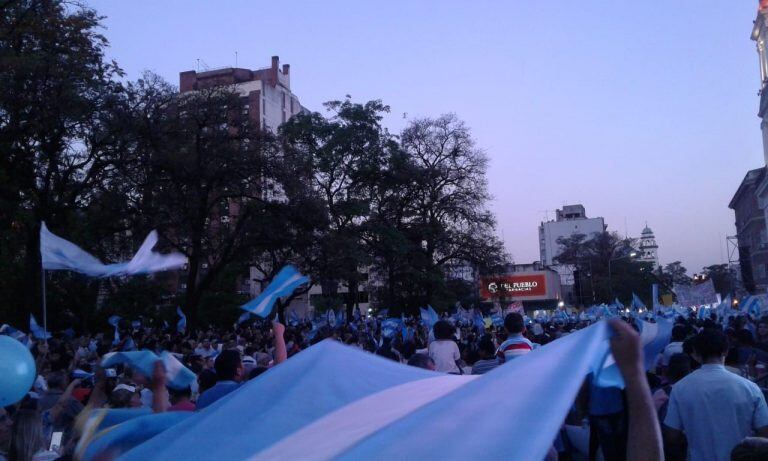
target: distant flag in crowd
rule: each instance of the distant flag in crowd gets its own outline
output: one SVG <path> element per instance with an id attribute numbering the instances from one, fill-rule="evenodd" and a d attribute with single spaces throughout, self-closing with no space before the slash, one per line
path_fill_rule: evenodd
<path id="1" fill-rule="evenodd" d="M 492 314 L 491 317 L 492 324 L 497 327 L 502 327 L 504 324 L 504 320 L 500 314 Z"/>
<path id="2" fill-rule="evenodd" d="M 646 371 L 652 370 L 656 363 L 658 356 L 670 342 L 673 325 L 672 321 L 664 319 L 659 319 L 654 323 L 638 320 L 635 321 L 640 331 L 640 339 L 644 354 L 644 364 Z M 623 380 L 614 359 L 611 354 L 603 365 L 601 370 L 597 372 L 597 383 L 602 387 L 623 387 Z"/>
<path id="3" fill-rule="evenodd" d="M 309 282 L 309 278 L 301 274 L 292 266 L 289 265 L 282 268 L 260 295 L 240 307 L 242 309 L 263 318 L 267 318 L 272 312 L 275 302 L 280 298 L 290 295 L 297 288 L 301 285 Z"/>
<path id="4" fill-rule="evenodd" d="M 642 300 L 634 293 L 632 293 L 631 309 L 636 311 L 640 309 L 646 309 L 646 306 Z"/>
<path id="5" fill-rule="evenodd" d="M 624 308 L 624 306 L 617 297 L 614 300 L 613 306 L 618 310 L 623 310 Z"/>
<path id="6" fill-rule="evenodd" d="M 183 389 L 189 386 L 192 382 L 196 380 L 196 375 L 186 367 L 168 351 L 163 351 L 159 357 L 153 352 L 146 350 L 141 351 L 121 352 L 114 352 L 105 354 L 101 362 L 101 368 L 110 368 L 120 364 L 125 364 L 138 371 L 147 377 L 151 379 L 156 361 L 162 361 L 166 371 L 167 385 L 173 389 Z"/>
<path id="7" fill-rule="evenodd" d="M 396 318 L 387 318 L 382 322 L 381 329 L 381 333 L 383 337 L 391 338 L 395 336 L 395 335 L 401 327 L 401 320 Z"/>
<path id="8" fill-rule="evenodd" d="M 237 323 L 238 325 L 249 320 L 250 319 L 252 314 L 249 312 L 247 311 L 240 315 L 240 316 L 237 321 Z"/>
<path id="9" fill-rule="evenodd" d="M 33 337 L 37 339 L 49 339 L 52 337 L 49 332 L 45 331 L 43 327 L 39 326 L 33 314 L 30 314 L 30 331 Z"/>
<path id="10" fill-rule="evenodd" d="M 745 313 L 755 318 L 761 317 L 762 305 L 760 296 L 748 296 L 742 300 L 740 306 L 741 313 Z"/>
<path id="11" fill-rule="evenodd" d="M 660 308 L 659 299 L 659 285 L 657 284 L 652 284 L 652 307 L 654 311 L 655 311 Z"/>
<path id="12" fill-rule="evenodd" d="M 179 316 L 180 318 L 177 323 L 177 331 L 181 332 L 182 331 L 186 330 L 187 320 L 185 315 L 181 310 L 179 306 L 177 306 L 176 312 Z"/>
<path id="13" fill-rule="evenodd" d="M 187 263 L 187 258 L 179 253 L 162 254 L 152 251 L 158 240 L 157 231 L 152 231 L 146 238 L 135 255 L 130 261 L 110 264 L 104 264 L 92 255 L 86 252 L 73 243 L 51 233 L 43 221 L 40 232 L 40 251 L 42 259 L 42 267 L 46 270 L 69 270 L 81 273 L 93 277 L 103 277 L 120 276 L 152 273 L 181 267 Z"/>
<path id="14" fill-rule="evenodd" d="M 475 310 L 473 320 L 474 327 L 480 331 L 481 333 L 485 332 L 485 323 L 482 315 L 480 311 L 476 309 Z"/>
<path id="15" fill-rule="evenodd" d="M 706 306 L 699 306 L 697 312 L 697 319 L 700 320 L 704 320 L 708 318 L 710 313 L 710 308 Z"/>
<path id="16" fill-rule="evenodd" d="M 336 314 L 334 310 L 333 309 L 329 309 L 326 313 L 326 319 L 329 326 L 329 327 L 334 328 L 336 327 Z"/>
<path id="17" fill-rule="evenodd" d="M 298 315 L 295 309 L 290 309 L 288 313 L 288 320 L 289 324 L 294 326 L 299 324 L 299 320 Z"/>
<path id="18" fill-rule="evenodd" d="M 435 323 L 439 320 L 439 316 L 430 304 L 426 309 L 420 308 L 420 312 L 421 318 L 424 323 L 428 329 L 432 329 Z"/>
<path id="19" fill-rule="evenodd" d="M 123 319 L 119 316 L 117 315 L 113 315 L 109 317 L 107 321 L 109 325 L 114 326 L 112 327 L 117 328 L 121 319 Z"/>

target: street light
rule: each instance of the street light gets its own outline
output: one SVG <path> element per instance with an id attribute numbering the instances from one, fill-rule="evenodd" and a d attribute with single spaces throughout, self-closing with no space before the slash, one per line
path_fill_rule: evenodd
<path id="1" fill-rule="evenodd" d="M 610 297 L 614 299 L 614 294 L 612 284 L 612 262 L 623 259 L 634 258 L 637 256 L 637 252 L 633 251 L 629 253 L 629 254 L 609 259 L 608 266 L 608 277 Z"/>

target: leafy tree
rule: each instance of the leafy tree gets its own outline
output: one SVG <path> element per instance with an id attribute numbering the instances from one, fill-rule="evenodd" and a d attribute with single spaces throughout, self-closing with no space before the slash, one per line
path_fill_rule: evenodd
<path id="1" fill-rule="evenodd" d="M 680 261 L 675 261 L 667 264 L 662 268 L 660 278 L 661 281 L 668 290 L 672 289 L 674 285 L 681 285 L 686 286 L 691 285 L 692 281 L 691 277 L 687 275 L 687 270 Z"/>
<path id="2" fill-rule="evenodd" d="M 95 11 L 81 5 L 51 0 L 21 0 L 5 3 L 0 11 L 0 110 L 0 211 L 3 232 L 0 238 L 0 305 L 24 307 L 13 311 L 17 320 L 40 303 L 39 225 L 45 219 L 53 229 L 66 229 L 67 235 L 84 235 L 90 241 L 100 239 L 81 226 L 81 211 L 89 205 L 102 188 L 105 170 L 110 166 L 109 146 L 104 143 L 100 123 L 121 88 L 114 78 L 121 75 L 119 68 L 103 56 L 108 41 L 99 33 L 99 18 Z"/>
<path id="3" fill-rule="evenodd" d="M 707 278 L 712 280 L 716 292 L 721 294 L 734 293 L 735 287 L 733 283 L 733 276 L 727 264 L 718 264 L 704 267 L 702 273 Z"/>

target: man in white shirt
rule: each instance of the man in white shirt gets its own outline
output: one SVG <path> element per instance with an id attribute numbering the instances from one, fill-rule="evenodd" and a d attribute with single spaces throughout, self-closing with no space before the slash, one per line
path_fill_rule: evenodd
<path id="1" fill-rule="evenodd" d="M 660 361 L 660 365 L 664 367 L 669 366 L 669 361 L 672 356 L 676 354 L 683 353 L 683 344 L 686 338 L 686 328 L 682 325 L 674 325 L 672 332 L 671 342 L 666 346 L 661 355 Z"/>
<path id="2" fill-rule="evenodd" d="M 693 341 L 694 357 L 703 367 L 677 382 L 672 390 L 664 423 L 666 440 L 671 447 L 681 447 L 686 438 L 688 443 L 688 458 L 692 461 L 728 461 L 733 448 L 746 437 L 756 434 L 761 437 L 768 437 L 768 407 L 761 391 L 755 383 L 727 371 L 723 365 L 728 349 L 727 337 L 718 329 L 708 329 L 698 334 Z"/>

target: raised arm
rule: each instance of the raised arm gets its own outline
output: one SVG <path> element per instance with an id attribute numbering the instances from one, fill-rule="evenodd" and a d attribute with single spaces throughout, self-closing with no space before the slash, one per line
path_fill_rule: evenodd
<path id="1" fill-rule="evenodd" d="M 168 408 L 169 397 L 166 385 L 167 380 L 165 367 L 162 361 L 158 360 L 154 366 L 151 387 L 153 395 L 153 399 L 152 406 L 153 412 L 158 413 L 166 412 Z"/>
<path id="2" fill-rule="evenodd" d="M 284 336 L 285 326 L 276 320 L 273 324 L 274 343 L 275 351 L 275 355 L 274 360 L 275 364 L 283 363 L 287 359 L 287 350 L 285 341 Z"/>
<path id="3" fill-rule="evenodd" d="M 643 353 L 638 333 L 626 323 L 616 318 L 609 321 L 614 333 L 611 342 L 611 347 L 614 358 L 625 381 L 629 422 L 628 433 L 632 435 L 628 440 L 627 451 L 627 461 L 652 461 L 664 459 L 661 433 L 650 391 L 645 374 L 643 363 Z"/>

